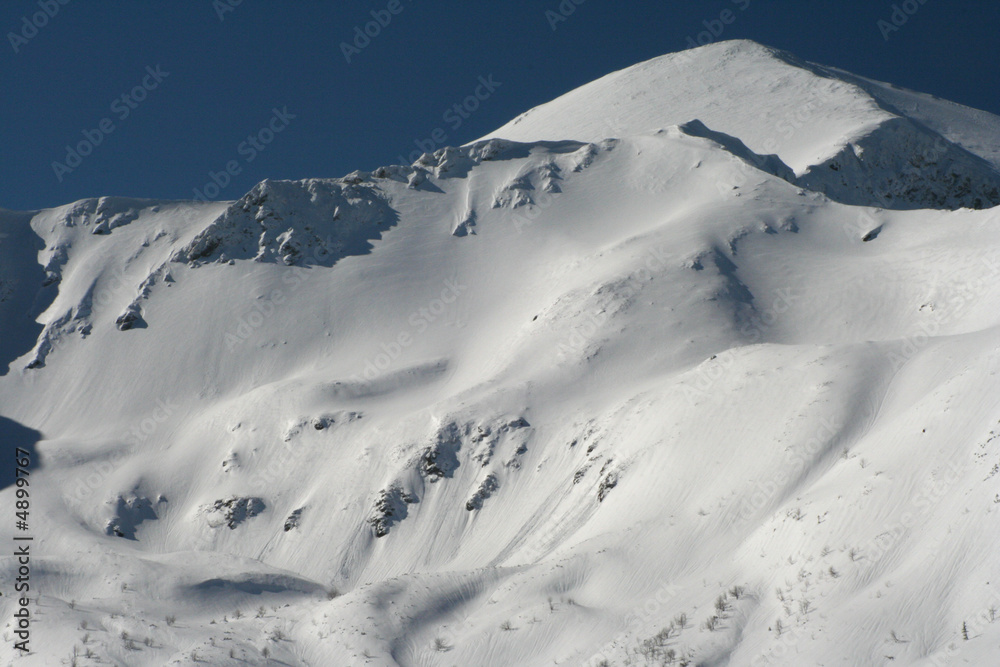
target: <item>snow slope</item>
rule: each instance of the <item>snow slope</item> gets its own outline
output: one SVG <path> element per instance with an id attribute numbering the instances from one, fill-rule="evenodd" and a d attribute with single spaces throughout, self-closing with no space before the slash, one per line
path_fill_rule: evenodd
<path id="1" fill-rule="evenodd" d="M 0 378 L 0 439 L 32 450 L 33 652 L 15 664 L 76 664 L 507 665 L 884 665 L 993 664 L 1000 650 L 998 528 L 1000 255 L 994 159 L 1000 136 L 970 130 L 970 112 L 907 93 L 903 102 L 751 42 L 728 42 L 639 64 L 533 110 L 481 141 L 342 179 L 262 182 L 237 203 L 160 202 L 104 198 L 33 213 L 0 212 L 0 354 L 11 369 Z M 13 660 L 10 589 L 18 565 L 9 555 L 0 560 L 5 663 Z M 788 135 L 795 104 L 812 110 Z M 9 479 L 0 494 L 13 506 Z"/>
<path id="2" fill-rule="evenodd" d="M 733 40 L 679 53 L 665 55 L 606 76 L 526 112 L 484 138 L 495 137 L 524 141 L 560 138 L 588 141 L 647 133 L 666 126 L 698 119 L 714 130 L 738 137 L 755 153 L 776 155 L 800 177 L 803 185 L 847 203 L 875 205 L 890 208 L 952 208 L 963 205 L 981 208 L 1000 204 L 996 116 L 874 82 L 835 69 L 809 64 L 788 53 L 745 40 Z M 937 172 L 931 180 L 948 186 L 942 190 L 926 182 L 931 171 Z"/>

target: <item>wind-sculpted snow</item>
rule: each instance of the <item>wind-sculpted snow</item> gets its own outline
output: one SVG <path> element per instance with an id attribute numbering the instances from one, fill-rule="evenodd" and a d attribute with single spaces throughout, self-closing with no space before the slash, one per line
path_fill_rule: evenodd
<path id="1" fill-rule="evenodd" d="M 679 124 L 690 133 L 710 138 L 737 155 L 800 186 L 825 193 L 833 199 L 848 204 L 904 209 L 935 208 L 989 208 L 1000 204 L 1000 175 L 996 149 L 983 139 L 981 128 L 993 121 L 978 112 L 916 94 L 896 91 L 838 70 L 809 64 L 790 54 L 740 39 L 656 58 L 602 78 L 525 113 L 488 136 L 522 141 L 571 139 L 595 142 L 605 138 L 644 134 Z M 925 115 L 926 108 L 941 108 L 944 113 Z M 746 155 L 768 155 L 767 161 Z M 788 170 L 800 178 L 788 178 Z"/>
<path id="2" fill-rule="evenodd" d="M 146 200 L 139 200 L 116 197 L 100 197 L 102 198 L 82 200 L 73 205 L 65 215 L 64 220 L 67 227 L 81 226 L 89 230 L 89 233 L 98 235 L 109 234 L 115 229 L 129 224 L 136 220 L 140 210 L 150 207 L 150 202 Z"/>
<path id="3" fill-rule="evenodd" d="M 905 118 L 897 118 L 885 122 L 869 134 L 849 143 L 837 155 L 812 167 L 794 182 L 805 188 L 825 193 L 833 199 L 847 204 L 900 209 L 932 208 L 952 210 L 965 207 L 975 209 L 992 208 L 1000 203 L 1000 171 L 985 160 Z"/>
<path id="4" fill-rule="evenodd" d="M 405 182 L 413 190 L 425 185 L 429 174 L 442 179 L 464 178 L 474 167 L 488 161 L 525 159 L 532 151 L 543 150 L 555 155 L 578 152 L 586 147 L 578 142 L 541 142 L 530 144 L 491 140 L 460 148 L 447 147 L 422 156 L 411 166 L 381 167 L 370 173 L 356 172 L 341 179 L 312 179 L 301 181 L 264 181 L 231 206 L 186 246 L 173 255 L 172 260 L 179 262 L 230 261 L 240 259 L 296 265 L 331 266 L 344 257 L 369 253 L 373 242 L 398 223 L 398 214 L 392 207 L 390 196 L 381 185 L 387 181 Z M 514 197 L 498 195 L 497 204 L 515 207 L 529 201 L 521 192 L 525 186 L 515 184 L 508 186 Z M 550 170 L 544 176 L 549 184 L 557 175 Z"/>
<path id="5" fill-rule="evenodd" d="M 371 250 L 371 243 L 397 223 L 397 216 L 375 184 L 348 177 L 344 180 L 264 181 L 231 206 L 189 244 L 174 255 L 172 260 L 183 262 L 247 259 L 263 262 L 280 262 L 286 265 L 303 264 L 330 266 L 346 255 L 365 254 Z"/>
<path id="6" fill-rule="evenodd" d="M 681 133 L 694 137 L 700 137 L 711 141 L 754 167 L 790 182 L 795 182 L 795 173 L 776 155 L 759 155 L 750 150 L 739 138 L 727 135 L 721 132 L 714 131 L 699 120 L 695 119 L 676 127 L 676 132 Z"/>
<path id="7" fill-rule="evenodd" d="M 0 358 L 12 369 L 0 378 L 0 435 L 30 453 L 35 653 L 15 659 L 7 643 L 0 654 L 17 664 L 420 665 L 884 665 L 993 664 L 1000 635 L 1000 578 L 996 557 L 999 466 L 1000 242 L 993 141 L 974 112 L 814 66 L 758 45 L 728 42 L 639 64 L 527 113 L 491 138 L 336 179 L 262 182 L 237 202 L 159 202 L 106 198 L 30 213 L 0 212 Z M 0 584 L 8 591 L 20 567 L 10 556 L 0 560 Z M 14 503 L 13 476 L 0 492 Z"/>

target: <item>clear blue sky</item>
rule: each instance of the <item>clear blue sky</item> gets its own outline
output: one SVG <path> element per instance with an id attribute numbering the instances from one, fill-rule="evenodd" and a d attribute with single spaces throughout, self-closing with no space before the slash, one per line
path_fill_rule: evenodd
<path id="1" fill-rule="evenodd" d="M 259 0 L 187 0 L 167 3 L 136 0 L 4 0 L 0 6 L 0 148 L 0 208 L 35 209 L 100 195 L 190 199 L 230 163 L 235 173 L 225 187 L 208 189 L 208 198 L 236 199 L 263 178 L 333 177 L 394 162 L 436 138 L 454 146 L 479 137 L 527 109 L 604 74 L 648 58 L 684 48 L 727 10 L 733 12 L 717 39 L 748 38 L 794 52 L 804 58 L 1000 113 L 1000 3 L 968 0 L 860 0 L 816 1 L 714 0 L 696 1 L 562 0 L 564 19 L 555 23 L 561 0 L 333 0 L 326 2 Z M 500 85 L 465 119 L 447 110 L 471 94 L 490 74 Z M 372 10 L 387 24 L 347 61 L 343 49 L 372 18 Z M 66 145 L 96 142 L 89 155 L 67 160 Z M 891 21 L 896 3 L 898 29 L 884 35 L 878 21 Z M 69 167 L 56 175 L 55 160 Z"/>

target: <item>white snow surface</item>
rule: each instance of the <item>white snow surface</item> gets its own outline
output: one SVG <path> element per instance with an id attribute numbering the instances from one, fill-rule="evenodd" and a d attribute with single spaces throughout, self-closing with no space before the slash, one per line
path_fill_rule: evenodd
<path id="1" fill-rule="evenodd" d="M 1000 118 L 807 63 L 743 40 L 665 56 L 600 79 L 523 115 L 479 142 L 340 179 L 262 182 L 238 202 L 202 203 L 101 198 L 37 212 L 0 212 L 0 440 L 9 466 L 15 445 L 31 450 L 31 654 L 14 651 L 16 557 L 0 556 L 3 664 L 156 665 L 470 666 L 615 665 L 994 665 L 1000 655 L 1000 403 L 1000 195 Z M 13 529 L 15 489 L 9 472 L 0 491 Z"/>

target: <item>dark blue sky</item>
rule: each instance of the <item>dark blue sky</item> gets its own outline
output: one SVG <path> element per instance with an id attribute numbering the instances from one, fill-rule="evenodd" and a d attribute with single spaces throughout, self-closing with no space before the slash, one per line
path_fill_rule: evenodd
<path id="1" fill-rule="evenodd" d="M 907 21 L 885 38 L 877 21 L 892 21 L 892 0 L 729 0 L 681 1 L 562 0 L 566 20 L 551 25 L 560 0 L 337 0 L 328 2 L 248 0 L 187 0 L 179 2 L 60 0 L 5 0 L 0 7 L 0 140 L 0 208 L 37 209 L 102 194 L 190 200 L 229 165 L 234 174 L 226 186 L 204 192 L 209 198 L 236 199 L 262 178 L 332 177 L 395 162 L 417 149 L 416 141 L 457 145 L 481 136 L 525 110 L 606 73 L 661 54 L 683 49 L 728 8 L 734 18 L 717 39 L 749 38 L 796 53 L 804 58 L 1000 113 L 1000 3 L 969 0 L 898 1 L 897 22 Z M 466 118 L 444 112 L 471 94 L 490 76 L 500 85 Z M 387 25 L 347 62 L 343 49 L 370 20 L 374 9 Z M 67 157 L 67 145 L 98 143 L 87 156 Z"/>

